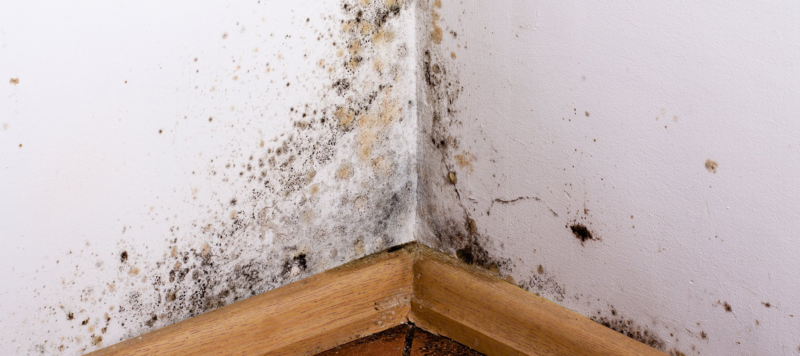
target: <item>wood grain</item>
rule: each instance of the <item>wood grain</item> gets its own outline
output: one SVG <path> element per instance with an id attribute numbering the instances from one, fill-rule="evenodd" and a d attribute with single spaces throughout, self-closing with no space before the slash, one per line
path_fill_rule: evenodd
<path id="1" fill-rule="evenodd" d="M 247 299 L 89 354 L 93 356 L 120 355 L 308 355 L 332 348 L 361 337 L 382 331 L 405 322 L 410 306 L 413 256 L 412 247 L 407 247 L 391 253 L 384 252 Z"/>
<path id="2" fill-rule="evenodd" d="M 333 348 L 353 340 L 385 330 L 411 320 L 421 328 L 450 338 L 487 355 L 665 355 L 659 351 L 620 334 L 571 311 L 536 296 L 504 281 L 489 273 L 421 245 L 411 244 L 391 253 L 384 252 L 317 275 L 95 352 L 89 355 L 309 355 Z"/>
<path id="3" fill-rule="evenodd" d="M 488 355 L 665 355 L 659 351 L 607 328 L 567 309 L 545 300 L 480 270 L 425 247 L 419 247 L 414 267 L 414 287 L 410 319 L 420 327 L 443 335 Z"/>

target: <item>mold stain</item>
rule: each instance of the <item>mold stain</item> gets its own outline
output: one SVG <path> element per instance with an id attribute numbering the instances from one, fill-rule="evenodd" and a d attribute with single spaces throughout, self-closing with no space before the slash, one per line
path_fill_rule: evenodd
<path id="1" fill-rule="evenodd" d="M 555 278 L 546 271 L 542 265 L 538 265 L 536 272 L 531 274 L 531 275 L 526 281 L 516 284 L 521 288 L 536 295 L 555 302 L 562 302 L 567 298 L 566 289 L 563 285 L 559 284 Z"/>
<path id="2" fill-rule="evenodd" d="M 726 300 L 725 302 L 721 302 L 721 306 L 722 305 L 725 312 L 732 313 L 732 307 Z M 720 301 L 717 302 L 720 303 Z"/>
<path id="3" fill-rule="evenodd" d="M 404 11 L 413 3 L 395 0 L 373 1 L 342 1 L 339 14 L 331 14 L 323 21 L 342 31 L 325 32 L 331 58 L 341 52 L 341 60 L 307 59 L 322 65 L 328 82 L 306 103 L 281 113 L 294 123 L 288 130 L 251 147 L 237 145 L 228 152 L 219 152 L 206 167 L 191 167 L 210 181 L 235 188 L 234 195 L 219 195 L 217 205 L 209 205 L 207 216 L 194 220 L 188 225 L 174 225 L 165 234 L 165 251 L 156 251 L 123 239 L 105 266 L 114 270 L 114 278 L 103 283 L 103 288 L 86 287 L 63 298 L 61 305 L 69 305 L 68 321 L 79 318 L 83 331 L 58 338 L 59 342 L 38 343 L 45 353 L 81 353 L 138 335 L 272 289 L 351 260 L 407 241 L 413 233 L 416 180 L 413 130 L 415 125 L 412 66 L 407 32 L 414 13 Z M 487 261 L 478 243 L 473 253 L 475 264 Z M 290 81 L 274 82 L 275 90 L 296 90 L 297 85 L 286 86 Z M 223 40 L 238 41 L 234 33 L 224 32 Z M 219 121 L 205 114 L 201 119 L 213 125 Z M 82 275 L 91 271 L 79 266 L 74 273 Z M 187 199 L 194 200 L 198 193 L 193 191 Z M 96 320 L 107 320 L 94 328 Z M 149 213 L 157 215 L 158 209 L 151 209 Z M 238 83 L 246 79 L 239 73 Z"/>
<path id="4" fill-rule="evenodd" d="M 15 85 L 19 84 L 20 81 L 19 78 L 10 78 L 9 83 L 13 85 Z"/>
<path id="5" fill-rule="evenodd" d="M 580 240 L 582 245 L 587 241 L 596 240 L 595 236 L 592 233 L 584 224 L 575 222 L 577 223 L 570 224 L 569 228 L 575 237 Z"/>
<path id="6" fill-rule="evenodd" d="M 718 163 L 710 159 L 707 159 L 705 163 L 705 167 L 709 173 L 717 173 L 718 165 Z"/>
<path id="7" fill-rule="evenodd" d="M 640 342 L 657 349 L 665 351 L 666 344 L 664 340 L 656 334 L 645 327 L 640 325 L 634 321 L 618 315 L 618 312 L 612 308 L 612 316 L 604 316 L 601 311 L 597 311 L 597 315 L 592 316 L 590 319 L 600 324 Z"/>
<path id="8" fill-rule="evenodd" d="M 418 201 L 419 238 L 428 245 L 455 256 L 464 262 L 502 274 L 510 265 L 508 260 L 492 257 L 487 247 L 490 240 L 479 233 L 478 224 L 461 200 L 457 168 L 468 174 L 473 171 L 472 161 L 476 159 L 475 155 L 459 150 L 459 141 L 449 130 L 458 124 L 456 103 L 461 91 L 457 76 L 449 61 L 450 54 L 438 46 L 442 42 L 443 30 L 439 25 L 440 16 L 437 10 L 442 7 L 441 0 L 417 2 L 419 32 L 430 34 L 419 45 L 418 59 L 419 77 L 417 95 L 430 104 L 418 111 L 420 123 L 420 138 L 419 187 L 418 196 L 425 198 Z"/>

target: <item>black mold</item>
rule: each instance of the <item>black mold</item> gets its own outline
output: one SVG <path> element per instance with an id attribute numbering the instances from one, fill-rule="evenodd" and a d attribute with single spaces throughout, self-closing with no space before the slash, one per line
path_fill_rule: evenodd
<path id="1" fill-rule="evenodd" d="M 589 240 L 594 240 L 593 234 L 591 232 L 586 226 L 580 223 L 575 223 L 570 226 L 570 229 L 577 239 L 581 240 L 582 244 Z"/>
<path id="2" fill-rule="evenodd" d="M 608 317 L 599 315 L 597 316 L 592 316 L 590 319 L 613 330 L 652 347 L 663 351 L 666 345 L 663 339 L 651 331 L 639 325 L 632 320 L 616 316 Z"/>

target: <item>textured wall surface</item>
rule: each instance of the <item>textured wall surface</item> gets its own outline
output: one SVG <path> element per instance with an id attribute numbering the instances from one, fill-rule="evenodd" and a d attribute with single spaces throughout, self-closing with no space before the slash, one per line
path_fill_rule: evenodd
<path id="1" fill-rule="evenodd" d="M 0 354 L 81 354 L 259 293 L 413 238 L 416 192 L 416 140 L 414 7 L 397 0 L 253 1 L 212 2 L 176 1 L 45 3 L 7 0 L 0 4 L 0 78 L 0 239 Z"/>
<path id="2" fill-rule="evenodd" d="M 0 92 L 0 327 L 0 354 L 80 354 L 176 322 L 392 246 L 416 239 L 501 275 L 529 290 L 672 355 L 800 355 L 800 247 L 794 235 L 800 224 L 798 173 L 800 122 L 793 117 L 800 111 L 800 6 L 788 1 L 753 2 L 735 1 L 628 3 L 443 0 L 313 0 L 200 3 L 182 0 L 166 3 L 147 0 L 110 5 L 96 0 L 71 4 L 6 1 L 0 4 Z"/>
<path id="3" fill-rule="evenodd" d="M 421 119 L 421 151 L 426 162 L 420 188 L 431 200 L 420 201 L 420 239 L 469 261 L 500 271 L 520 286 L 674 355 L 800 355 L 800 246 L 795 235 L 799 227 L 800 122 L 795 116 L 800 110 L 800 5 L 790 1 L 546 2 L 516 0 L 444 2 L 424 25 L 431 34 L 431 63 L 445 63 L 422 72 Z"/>

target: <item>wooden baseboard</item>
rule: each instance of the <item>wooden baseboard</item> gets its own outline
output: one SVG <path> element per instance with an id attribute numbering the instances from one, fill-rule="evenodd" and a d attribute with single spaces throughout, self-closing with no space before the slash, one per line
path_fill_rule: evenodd
<path id="1" fill-rule="evenodd" d="M 411 319 L 420 327 L 447 337 L 488 355 L 664 355 L 659 351 L 618 333 L 569 310 L 530 293 L 474 266 L 467 265 L 451 257 L 427 248 L 419 248 L 413 271 L 415 275 L 412 299 Z"/>
<path id="2" fill-rule="evenodd" d="M 406 322 L 409 311 L 412 281 L 413 247 L 407 247 L 391 253 L 383 252 L 224 307 L 94 352 L 91 356 L 124 355 L 308 355 L 317 353 Z"/>
<path id="3" fill-rule="evenodd" d="M 659 351 L 613 331 L 586 318 L 516 287 L 487 272 L 421 245 L 412 244 L 391 252 L 383 252 L 300 281 L 95 352 L 91 356 L 110 355 L 311 355 L 409 321 L 426 330 L 443 335 L 488 355 L 664 355 Z"/>

